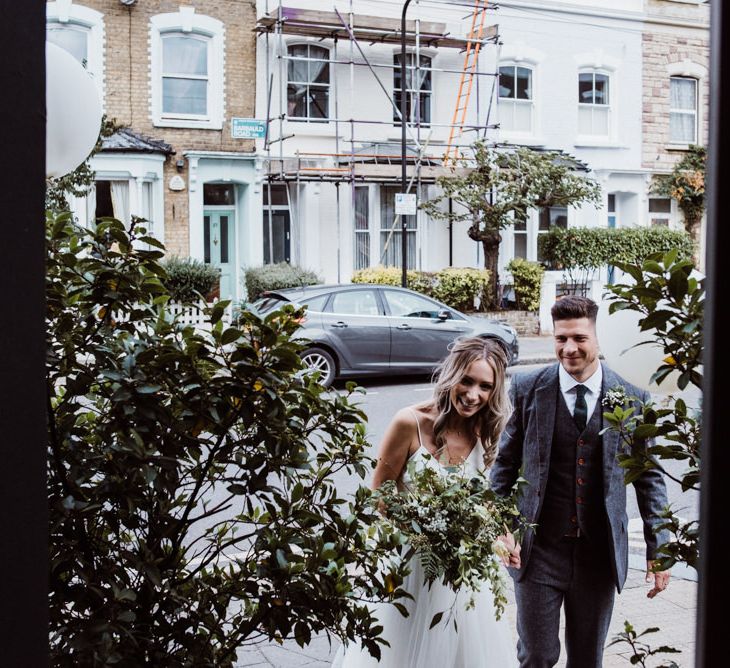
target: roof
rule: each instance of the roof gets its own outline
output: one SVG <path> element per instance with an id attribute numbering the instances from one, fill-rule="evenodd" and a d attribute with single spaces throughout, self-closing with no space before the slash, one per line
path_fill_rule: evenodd
<path id="1" fill-rule="evenodd" d="M 128 128 L 120 128 L 110 136 L 103 139 L 101 151 L 105 153 L 115 152 L 134 153 L 161 153 L 167 155 L 175 153 L 171 145 L 161 140 L 150 138 L 135 132 Z"/>

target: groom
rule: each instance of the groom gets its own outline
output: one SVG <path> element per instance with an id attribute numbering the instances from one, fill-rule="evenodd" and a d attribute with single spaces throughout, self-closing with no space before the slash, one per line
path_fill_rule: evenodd
<path id="1" fill-rule="evenodd" d="M 565 637 L 568 668 L 600 668 L 616 590 L 620 592 L 627 575 L 628 552 L 626 494 L 623 472 L 616 460 L 620 437 L 613 430 L 600 435 L 603 425 L 601 399 L 608 389 L 623 385 L 627 394 L 646 400 L 648 395 L 630 384 L 599 362 L 596 329 L 597 305 L 590 299 L 569 295 L 557 301 L 552 309 L 556 355 L 560 363 L 512 378 L 511 395 L 514 409 L 503 435 L 491 476 L 493 488 L 500 494 L 508 494 L 520 472 L 527 481 L 519 505 L 524 517 L 538 526 L 514 549 L 512 564 L 522 562 L 519 570 L 512 568 L 517 606 L 518 656 L 521 668 L 549 668 L 557 663 L 560 653 L 559 627 L 561 605 L 565 610 Z M 654 577 L 654 586 L 647 596 L 652 597 L 668 585 L 669 572 L 649 573 L 658 546 L 669 537 L 652 533 L 667 499 L 662 474 L 650 469 L 634 482 L 647 548 L 647 578 Z"/>

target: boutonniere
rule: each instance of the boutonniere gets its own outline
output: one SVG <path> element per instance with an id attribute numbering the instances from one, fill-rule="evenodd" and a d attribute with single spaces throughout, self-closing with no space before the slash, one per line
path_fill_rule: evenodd
<path id="1" fill-rule="evenodd" d="M 602 405 L 611 410 L 622 407 L 630 400 L 623 385 L 617 385 L 607 390 L 602 400 Z"/>

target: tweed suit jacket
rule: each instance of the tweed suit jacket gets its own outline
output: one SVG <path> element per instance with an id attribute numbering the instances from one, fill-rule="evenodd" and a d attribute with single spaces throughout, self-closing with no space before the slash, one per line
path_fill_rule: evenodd
<path id="1" fill-rule="evenodd" d="M 520 474 L 528 483 L 522 490 L 518 503 L 521 514 L 531 523 L 536 523 L 540 515 L 549 473 L 550 458 L 559 389 L 558 363 L 531 373 L 513 375 L 510 391 L 513 411 L 500 441 L 497 457 L 490 474 L 492 486 L 498 494 L 508 495 Z M 616 458 L 620 447 L 620 436 L 611 429 L 602 435 L 603 491 L 616 588 L 620 592 L 626 580 L 628 565 L 628 519 L 626 509 L 626 486 L 624 482 L 624 470 L 619 466 Z M 649 469 L 634 482 L 639 510 L 643 521 L 647 559 L 655 559 L 658 545 L 668 540 L 667 531 L 656 535 L 653 530 L 662 521 L 659 515 L 667 504 L 666 487 L 661 472 Z M 649 395 L 624 380 L 603 364 L 602 394 L 619 385 L 624 387 L 627 394 L 647 402 Z M 512 576 L 519 582 L 527 569 L 535 532 L 528 531 L 522 540 L 521 569 L 509 569 Z M 595 410 L 604 409 L 599 403 Z"/>

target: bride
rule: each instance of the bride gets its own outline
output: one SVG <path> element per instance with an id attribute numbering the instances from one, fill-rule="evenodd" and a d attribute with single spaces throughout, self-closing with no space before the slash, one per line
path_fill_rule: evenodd
<path id="1" fill-rule="evenodd" d="M 494 461 L 500 435 L 510 411 L 505 384 L 507 361 L 500 344 L 489 339 L 468 338 L 456 340 L 450 353 L 437 370 L 433 396 L 430 401 L 401 409 L 388 426 L 380 447 L 372 482 L 374 490 L 387 480 L 396 480 L 402 485 L 408 485 L 407 463 L 412 462 L 442 471 L 449 467 L 462 467 L 467 474 L 488 469 Z M 492 594 L 487 585 L 475 594 L 475 607 L 466 610 L 469 592 L 454 590 L 436 581 L 429 587 L 425 584 L 423 570 L 417 556 L 410 561 L 411 572 L 402 586 L 413 596 L 413 600 L 402 600 L 410 615 L 403 617 L 393 605 L 386 603 L 376 605 L 374 611 L 383 627 L 382 636 L 391 646 L 383 646 L 380 662 L 357 644 L 340 648 L 332 668 L 507 668 L 517 665 L 515 645 L 507 618 L 496 619 Z M 510 534 L 502 538 L 511 554 L 503 563 L 515 568 L 520 567 L 519 548 Z M 431 620 L 437 612 L 447 612 L 436 626 L 430 629 Z"/>

